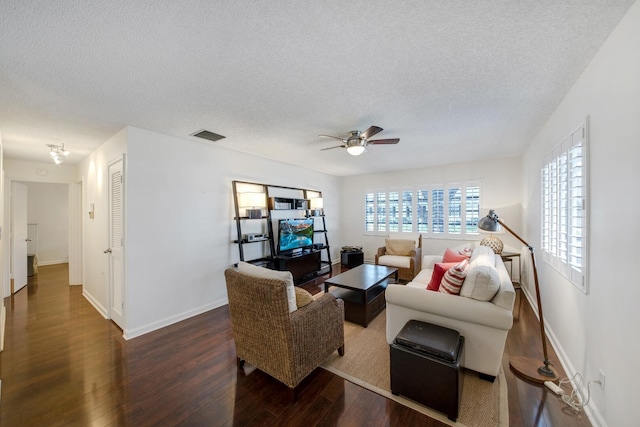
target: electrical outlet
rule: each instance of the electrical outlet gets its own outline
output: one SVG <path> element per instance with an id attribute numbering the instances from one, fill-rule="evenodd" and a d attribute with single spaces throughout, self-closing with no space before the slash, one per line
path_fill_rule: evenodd
<path id="1" fill-rule="evenodd" d="M 601 389 L 604 390 L 605 384 L 605 374 L 601 368 L 599 371 L 599 380 Z"/>

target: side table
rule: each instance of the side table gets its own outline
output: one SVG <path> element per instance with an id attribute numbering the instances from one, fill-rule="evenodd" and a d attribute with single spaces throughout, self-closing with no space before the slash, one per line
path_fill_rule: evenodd
<path id="1" fill-rule="evenodd" d="M 504 263 L 510 262 L 510 276 L 515 289 L 520 289 L 521 273 L 521 268 L 520 253 L 510 252 L 502 252 L 500 255 Z M 515 258 L 517 258 L 518 271 L 518 275 L 517 280 L 513 280 L 513 263 Z"/>
<path id="2" fill-rule="evenodd" d="M 349 268 L 353 268 L 358 266 L 364 263 L 364 256 L 363 251 L 359 250 L 360 251 L 341 251 L 341 262 L 342 266 Z"/>

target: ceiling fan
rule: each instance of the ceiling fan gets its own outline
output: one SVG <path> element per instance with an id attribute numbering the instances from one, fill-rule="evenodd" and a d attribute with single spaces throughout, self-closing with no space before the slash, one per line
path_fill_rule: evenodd
<path id="1" fill-rule="evenodd" d="M 362 154 L 366 149 L 367 145 L 382 144 L 397 144 L 400 140 L 400 138 L 369 140 L 369 138 L 381 132 L 383 129 L 377 126 L 372 126 L 363 132 L 356 130 L 351 131 L 349 137 L 345 138 L 342 138 L 329 135 L 320 135 L 318 136 L 331 138 L 340 140 L 343 144 L 341 145 L 325 148 L 320 151 L 323 151 L 338 148 L 346 148 L 348 153 L 355 156 Z"/>

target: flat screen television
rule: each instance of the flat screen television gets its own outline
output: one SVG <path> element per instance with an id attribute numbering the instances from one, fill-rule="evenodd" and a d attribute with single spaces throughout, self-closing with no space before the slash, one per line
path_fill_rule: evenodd
<path id="1" fill-rule="evenodd" d="M 312 246 L 314 239 L 314 218 L 305 218 L 303 219 L 283 219 L 279 220 L 278 233 L 278 251 L 279 253 Z"/>

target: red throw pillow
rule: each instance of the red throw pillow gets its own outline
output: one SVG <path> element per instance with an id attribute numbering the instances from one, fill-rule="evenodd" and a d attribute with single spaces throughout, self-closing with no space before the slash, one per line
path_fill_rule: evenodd
<path id="1" fill-rule="evenodd" d="M 459 263 L 453 262 L 451 263 L 436 263 L 433 270 L 431 279 L 426 289 L 433 291 L 438 291 L 443 277 L 448 269 L 458 264 Z"/>
<path id="2" fill-rule="evenodd" d="M 445 263 L 453 263 L 453 262 L 457 263 L 469 259 L 469 257 L 456 252 L 448 248 L 447 248 L 443 256 L 442 262 Z"/>

